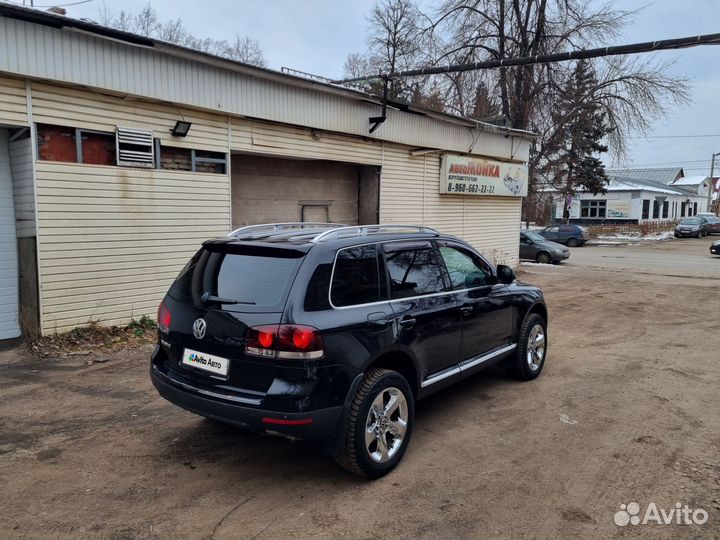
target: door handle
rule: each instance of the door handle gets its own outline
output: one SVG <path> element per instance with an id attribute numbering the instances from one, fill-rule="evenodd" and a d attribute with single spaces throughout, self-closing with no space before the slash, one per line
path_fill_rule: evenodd
<path id="1" fill-rule="evenodd" d="M 407 329 L 408 329 L 412 328 L 415 324 L 416 323 L 416 319 L 415 318 L 406 316 L 399 320 L 400 327 L 401 326 Z"/>
<path id="2" fill-rule="evenodd" d="M 463 306 L 459 308 L 463 316 L 469 316 L 473 311 L 473 307 L 471 306 Z"/>
<path id="3" fill-rule="evenodd" d="M 367 320 L 372 330 L 378 331 L 385 330 L 389 327 L 391 320 L 386 313 L 382 312 L 376 312 L 368 315 Z"/>

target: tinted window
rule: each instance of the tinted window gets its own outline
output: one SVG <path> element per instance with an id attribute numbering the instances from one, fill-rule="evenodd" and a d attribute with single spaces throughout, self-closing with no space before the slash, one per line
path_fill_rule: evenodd
<path id="1" fill-rule="evenodd" d="M 557 226 L 553 227 L 549 227 L 544 230 L 544 232 L 552 233 L 556 233 L 559 231 L 559 227 Z"/>
<path id="2" fill-rule="evenodd" d="M 395 251 L 392 246 L 386 256 L 387 267 L 390 278 L 391 293 L 393 298 L 403 298 L 439 292 L 446 290 L 441 268 L 435 258 L 433 250 L 428 246 L 427 248 L 402 249 Z"/>
<path id="3" fill-rule="evenodd" d="M 440 252 L 449 274 L 452 285 L 454 289 L 462 289 L 486 285 L 492 283 L 492 274 L 489 268 L 477 257 L 469 251 L 447 246 L 441 246 Z"/>
<path id="4" fill-rule="evenodd" d="M 236 301 L 238 304 L 222 304 L 222 309 L 240 311 L 253 306 L 277 306 L 283 302 L 301 261 L 302 253 L 285 250 L 251 250 L 247 253 L 240 250 L 225 251 L 221 247 L 216 250 L 201 250 L 182 271 L 171 288 L 170 294 L 179 299 L 199 304 L 203 293 Z"/>
<path id="5" fill-rule="evenodd" d="M 575 227 L 568 225 L 564 225 L 560 227 L 560 232 L 569 233 L 575 233 Z"/>
<path id="6" fill-rule="evenodd" d="M 368 245 L 338 251 L 331 288 L 331 298 L 332 304 L 339 307 L 369 303 L 378 301 L 382 299 L 382 294 L 377 249 L 375 245 Z"/>

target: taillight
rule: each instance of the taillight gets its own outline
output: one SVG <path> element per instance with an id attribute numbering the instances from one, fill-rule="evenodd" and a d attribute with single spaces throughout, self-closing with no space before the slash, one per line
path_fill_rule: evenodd
<path id="1" fill-rule="evenodd" d="M 324 354 L 324 343 L 316 328 L 300 325 L 263 325 L 249 328 L 246 337 L 245 352 L 250 355 L 286 359 L 320 359 Z"/>
<path id="2" fill-rule="evenodd" d="M 168 333 L 171 322 L 171 313 L 164 301 L 159 304 L 157 319 L 157 325 L 160 332 L 164 333 Z"/>

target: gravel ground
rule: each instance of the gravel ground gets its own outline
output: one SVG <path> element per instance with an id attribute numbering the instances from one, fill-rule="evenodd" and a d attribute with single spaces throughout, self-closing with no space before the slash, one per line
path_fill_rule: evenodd
<path id="1" fill-rule="evenodd" d="M 551 314 L 549 359 L 542 377 L 530 383 L 511 382 L 500 369 L 491 370 L 418 403 L 413 441 L 399 469 L 377 481 L 364 481 L 340 470 L 312 444 L 245 434 L 186 413 L 156 396 L 147 376 L 149 348 L 57 360 L 24 360 L 11 350 L 0 354 L 0 537 L 47 538 L 219 538 L 244 537 L 316 538 L 581 537 L 708 538 L 720 536 L 720 355 L 718 351 L 719 275 L 683 277 L 680 261 L 692 256 L 707 258 L 707 241 L 614 248 L 578 248 L 566 266 L 524 266 L 523 279 L 544 287 Z M 613 515 L 629 502 L 638 502 L 642 515 L 650 502 L 669 511 L 677 502 L 709 512 L 705 525 L 614 525 Z M 669 261 L 668 271 L 637 272 L 614 265 L 650 255 Z"/>

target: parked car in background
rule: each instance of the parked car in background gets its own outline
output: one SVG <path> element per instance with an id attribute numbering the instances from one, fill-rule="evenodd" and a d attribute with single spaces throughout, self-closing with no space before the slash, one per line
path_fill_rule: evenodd
<path id="1" fill-rule="evenodd" d="M 710 253 L 716 255 L 720 255 L 720 240 L 715 242 L 710 246 Z"/>
<path id="2" fill-rule="evenodd" d="M 700 218 L 705 220 L 706 228 L 708 234 L 720 234 L 720 218 L 713 215 L 705 217 Z"/>
<path id="3" fill-rule="evenodd" d="M 700 238 L 708 235 L 707 224 L 704 218 L 694 217 L 690 218 L 685 218 L 681 220 L 675 228 L 674 235 L 676 238 L 683 237 L 693 237 Z"/>
<path id="4" fill-rule="evenodd" d="M 570 254 L 570 250 L 565 246 L 549 240 L 537 233 L 532 231 L 521 231 L 520 236 L 520 252 L 519 254 L 521 259 L 530 259 L 540 263 L 557 263 L 569 258 Z"/>
<path id="5" fill-rule="evenodd" d="M 706 213 L 698 213 L 693 217 L 699 217 L 706 218 L 715 217 L 717 216 L 713 213 L 710 212 Z"/>
<path id="6" fill-rule="evenodd" d="M 357 227 L 297 223 L 251 226 L 236 230 L 227 238 L 206 241 L 171 286 L 158 311 L 158 343 L 151 357 L 150 378 L 161 396 L 188 411 L 253 431 L 324 441 L 325 449 L 349 471 L 376 478 L 392 470 L 403 457 L 414 427 L 414 402 L 502 360 L 519 380 L 535 379 L 545 365 L 547 346 L 547 310 L 541 289 L 517 281 L 511 267 L 493 265 L 464 241 L 424 227 L 370 225 Z M 432 426 L 441 439 L 442 426 Z"/>
<path id="7" fill-rule="evenodd" d="M 589 234 L 587 229 L 577 225 L 567 224 L 557 225 L 547 227 L 539 232 L 545 239 L 572 247 L 580 246 L 586 243 L 589 238 Z"/>

